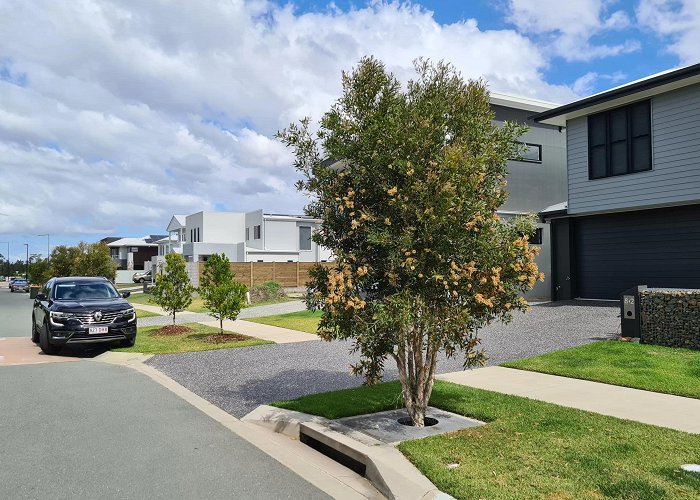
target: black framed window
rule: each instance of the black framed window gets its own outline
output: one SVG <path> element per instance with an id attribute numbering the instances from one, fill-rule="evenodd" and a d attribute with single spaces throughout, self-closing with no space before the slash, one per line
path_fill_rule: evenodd
<path id="1" fill-rule="evenodd" d="M 514 158 L 511 160 L 518 161 L 537 163 L 542 163 L 542 146 L 538 144 L 527 143 L 523 143 L 525 148 L 520 157 Z"/>
<path id="2" fill-rule="evenodd" d="M 254 228 L 254 240 L 261 239 L 261 225 L 255 225 Z"/>
<path id="3" fill-rule="evenodd" d="M 250 240 L 250 229 L 251 228 L 247 227 L 245 229 L 245 240 L 248 241 Z"/>
<path id="4" fill-rule="evenodd" d="M 590 180 L 651 170 L 651 125 L 650 102 L 649 100 L 614 109 L 593 115 L 588 117 L 589 175 Z"/>

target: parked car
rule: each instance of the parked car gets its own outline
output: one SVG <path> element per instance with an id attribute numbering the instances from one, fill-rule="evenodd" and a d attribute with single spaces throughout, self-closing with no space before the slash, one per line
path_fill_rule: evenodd
<path id="1" fill-rule="evenodd" d="M 65 344 L 85 344 L 118 342 L 123 347 L 132 347 L 135 342 L 137 327 L 136 312 L 126 299 L 131 293 L 127 291 L 120 294 L 111 282 L 101 277 L 60 277 L 49 280 L 41 289 L 34 302 L 32 314 L 32 341 L 39 344 L 45 354 L 56 354 Z"/>
<path id="2" fill-rule="evenodd" d="M 10 292 L 29 292 L 30 287 L 29 282 L 25 279 L 21 278 L 17 278 L 12 280 L 10 284 Z"/>
<path id="3" fill-rule="evenodd" d="M 146 281 L 151 281 L 152 279 L 152 273 L 150 269 L 149 271 L 145 272 L 140 272 L 134 273 L 132 279 L 134 283 L 142 283 Z"/>

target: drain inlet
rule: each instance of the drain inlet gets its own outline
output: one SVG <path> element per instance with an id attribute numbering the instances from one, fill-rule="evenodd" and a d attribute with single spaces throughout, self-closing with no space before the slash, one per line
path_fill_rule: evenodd
<path id="1" fill-rule="evenodd" d="M 364 477 L 366 472 L 366 465 L 363 463 L 328 445 L 302 432 L 300 432 L 299 438 L 301 443 L 306 445 L 328 457 L 360 475 Z"/>

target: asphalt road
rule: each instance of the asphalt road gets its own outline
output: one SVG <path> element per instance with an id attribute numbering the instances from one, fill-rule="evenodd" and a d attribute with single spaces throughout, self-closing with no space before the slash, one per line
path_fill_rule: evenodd
<path id="1" fill-rule="evenodd" d="M 258 405 L 315 393 L 358 386 L 362 380 L 349 374 L 349 366 L 359 358 L 350 352 L 350 342 L 312 342 L 266 345 L 244 348 L 155 356 L 147 362 L 197 394 L 235 416 L 240 417 L 255 409 Z M 616 303 L 600 303 L 585 301 L 574 301 L 536 305 L 528 314 L 518 314 L 510 324 L 495 323 L 481 331 L 482 345 L 489 357 L 489 364 L 496 364 L 613 337 L 619 332 L 618 307 Z M 438 372 L 443 373 L 462 369 L 462 359 L 443 359 L 438 361 Z M 385 380 L 397 379 L 398 373 L 390 359 L 386 364 Z"/>
<path id="2" fill-rule="evenodd" d="M 29 293 L 12 293 L 4 282 L 0 287 L 0 337 L 30 337 L 31 333 L 31 315 L 33 300 L 29 300 Z"/>
<path id="3" fill-rule="evenodd" d="M 328 498 L 325 494 L 294 474 L 279 463 L 146 376 L 128 368 L 84 359 L 71 362 L 8 366 L 0 366 L 0 499 L 90 498 L 117 499 L 213 499 L 250 498 L 269 499 Z M 26 296 L 0 289 L 0 336 L 29 336 L 31 302 Z"/>

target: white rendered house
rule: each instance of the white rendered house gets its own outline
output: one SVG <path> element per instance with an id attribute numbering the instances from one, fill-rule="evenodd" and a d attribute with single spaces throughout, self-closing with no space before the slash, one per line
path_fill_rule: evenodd
<path id="1" fill-rule="evenodd" d="M 202 262 L 215 253 L 226 255 L 233 262 L 318 262 L 332 260 L 331 253 L 311 240 L 311 233 L 320 226 L 320 221 L 303 215 L 269 214 L 258 210 L 247 213 L 237 212 L 199 212 L 185 216 L 174 215 L 168 227 L 169 236 L 158 241 L 159 249 L 158 256 L 152 259 L 155 266 L 164 261 L 164 257 L 169 253 L 180 253 L 189 262 Z"/>

